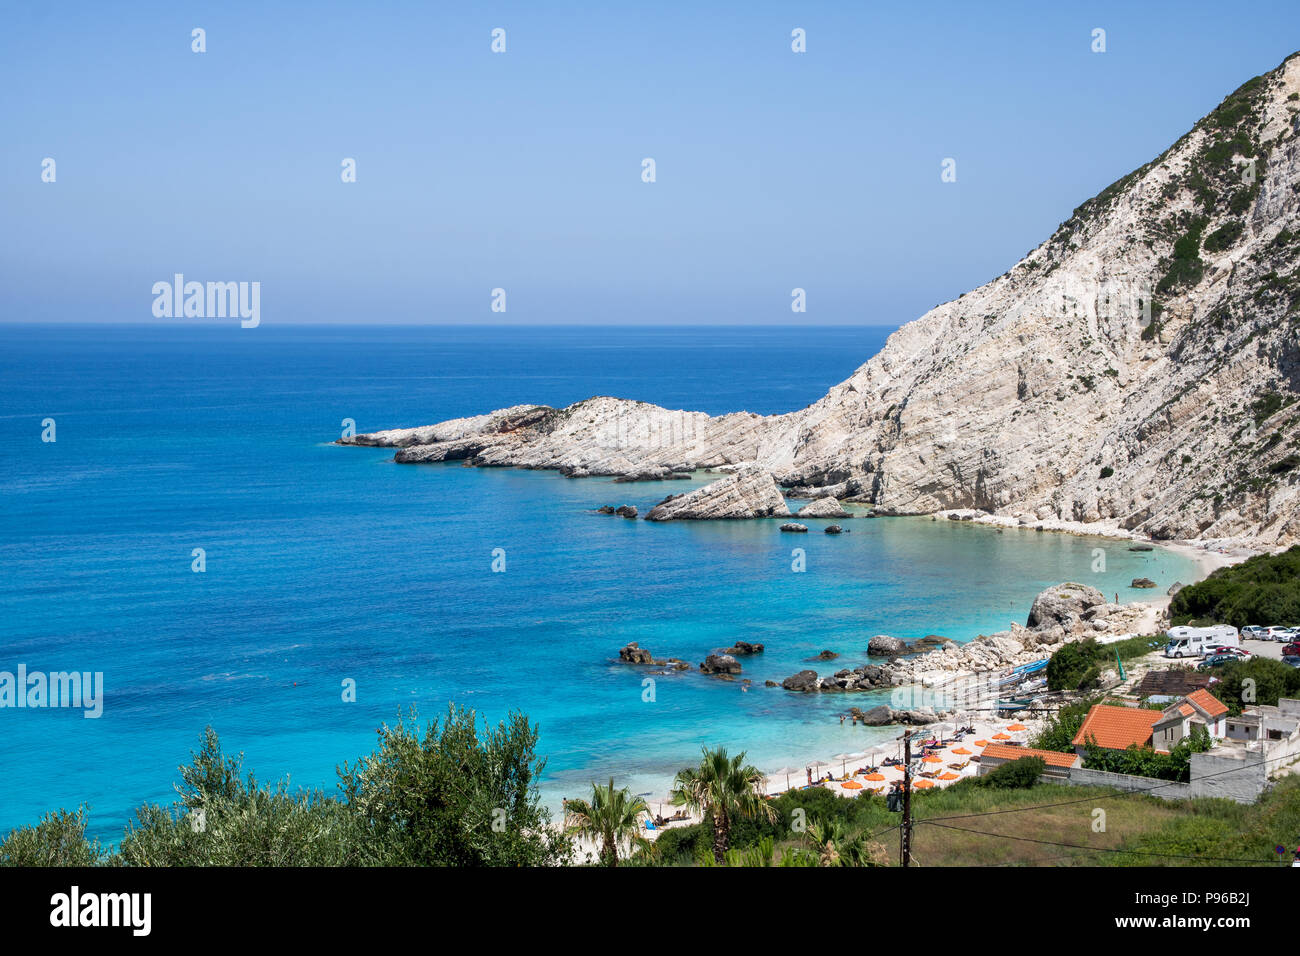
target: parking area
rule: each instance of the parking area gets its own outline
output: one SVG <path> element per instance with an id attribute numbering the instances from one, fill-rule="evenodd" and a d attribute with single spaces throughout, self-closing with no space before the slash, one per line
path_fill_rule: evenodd
<path id="1" fill-rule="evenodd" d="M 1244 639 L 1241 646 L 1256 657 L 1265 657 L 1277 660 L 1281 659 L 1283 648 L 1287 645 L 1282 642 Z"/>

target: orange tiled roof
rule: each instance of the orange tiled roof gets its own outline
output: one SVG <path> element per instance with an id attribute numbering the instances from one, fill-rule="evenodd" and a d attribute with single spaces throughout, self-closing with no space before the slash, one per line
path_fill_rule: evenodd
<path id="1" fill-rule="evenodd" d="M 1186 696 L 1188 700 L 1196 704 L 1213 718 L 1228 714 L 1228 707 L 1204 689 L 1200 689 Z"/>
<path id="2" fill-rule="evenodd" d="M 1179 706 L 1179 712 L 1184 716 L 1192 716 L 1196 711 L 1190 704 L 1183 704 Z"/>
<path id="3" fill-rule="evenodd" d="M 1147 746 L 1151 744 L 1152 728 L 1162 717 L 1162 712 L 1143 708 L 1131 708 L 1111 705 L 1099 704 L 1090 709 L 1073 741 L 1076 746 L 1084 744 L 1095 738 L 1096 745 L 1109 749 L 1123 750 L 1132 745 Z"/>
<path id="4" fill-rule="evenodd" d="M 1025 757 L 1041 757 L 1048 766 L 1072 767 L 1078 759 L 1077 755 L 1002 744 L 991 744 L 982 751 L 981 757 L 992 757 L 1013 760 Z"/>

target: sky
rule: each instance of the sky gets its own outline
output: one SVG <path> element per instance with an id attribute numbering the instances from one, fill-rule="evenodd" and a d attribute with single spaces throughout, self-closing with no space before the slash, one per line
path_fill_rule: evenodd
<path id="1" fill-rule="evenodd" d="M 1160 153 L 1237 86 L 1300 49 L 1300 3 L 1064 3 L 517 3 L 90 3 L 7 4 L 0 32 L 0 322 L 188 322 L 229 320 L 153 317 L 154 284 L 182 273 L 188 281 L 259 282 L 261 323 L 753 324 L 900 324 L 1003 273 L 1094 193 Z M 806 312 L 791 312 L 793 289 L 805 289 Z M 792 30 L 804 30 L 807 52 L 792 51 Z M 346 158 L 356 160 L 356 182 L 341 181 Z M 942 181 L 944 159 L 955 159 L 956 181 Z M 193 52 L 193 29 L 203 29 L 206 52 Z M 493 311 L 493 289 L 505 289 L 505 311 Z M 496 28 L 505 31 L 505 52 L 491 49 Z M 1093 52 L 1095 29 L 1105 30 L 1105 52 Z M 654 182 L 643 181 L 644 159 L 654 159 Z M 54 160 L 54 182 L 42 181 L 46 158 Z"/>

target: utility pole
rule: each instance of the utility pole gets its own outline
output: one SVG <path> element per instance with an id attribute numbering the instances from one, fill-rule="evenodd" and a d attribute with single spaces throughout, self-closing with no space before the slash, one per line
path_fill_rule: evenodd
<path id="1" fill-rule="evenodd" d="M 909 867 L 911 860 L 912 821 L 910 800 L 912 788 L 912 779 L 910 763 L 911 758 L 910 739 L 913 732 L 909 730 L 903 734 L 904 752 L 904 781 L 903 804 L 903 822 L 901 830 L 900 857 L 902 867 Z"/>

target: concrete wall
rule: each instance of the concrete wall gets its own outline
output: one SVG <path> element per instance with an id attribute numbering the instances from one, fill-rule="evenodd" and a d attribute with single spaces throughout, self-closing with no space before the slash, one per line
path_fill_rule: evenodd
<path id="1" fill-rule="evenodd" d="M 1126 791 L 1151 791 L 1152 795 L 1164 799 L 1187 799 L 1194 795 L 1190 784 L 1173 782 L 1138 776 L 1080 768 L 1071 768 L 1067 779 L 1052 777 L 1052 781 L 1081 786 L 1107 786 Z M 1045 781 L 1050 779 L 1044 776 Z"/>
<path id="2" fill-rule="evenodd" d="M 1245 804 L 1253 803 L 1266 788 L 1268 784 L 1267 766 L 1262 753 L 1248 753 L 1243 760 L 1230 752 L 1222 755 L 1211 752 L 1191 754 L 1191 786 L 1194 796 L 1227 798 Z"/>

